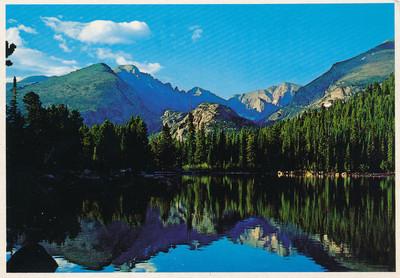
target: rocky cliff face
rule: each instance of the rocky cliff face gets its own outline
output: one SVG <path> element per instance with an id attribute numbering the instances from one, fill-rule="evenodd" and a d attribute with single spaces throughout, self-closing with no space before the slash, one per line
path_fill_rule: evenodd
<path id="1" fill-rule="evenodd" d="M 241 117 L 234 111 L 230 108 L 224 105 L 207 103 L 203 103 L 190 112 L 193 114 L 193 123 L 196 131 L 197 130 L 204 128 L 206 132 L 216 128 L 222 128 L 227 130 L 232 129 L 237 129 L 244 126 L 250 126 L 255 125 L 251 121 Z M 182 140 L 188 132 L 189 118 L 188 113 L 169 111 L 165 111 L 162 117 L 163 124 L 168 124 L 171 129 L 172 134 L 175 139 Z"/>
<path id="2" fill-rule="evenodd" d="M 299 90 L 300 86 L 292 83 L 285 82 L 279 85 L 268 87 L 270 88 L 255 91 L 235 96 L 228 100 L 228 105 L 242 116 L 257 121 L 264 118 L 268 116 L 279 109 L 279 108 L 284 107 L 290 104 L 296 92 Z"/>

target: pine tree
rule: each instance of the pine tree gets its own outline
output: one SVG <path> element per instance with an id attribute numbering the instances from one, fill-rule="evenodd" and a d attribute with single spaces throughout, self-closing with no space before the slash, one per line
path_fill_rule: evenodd
<path id="1" fill-rule="evenodd" d="M 196 132 L 195 139 L 195 159 L 194 159 L 196 164 L 200 164 L 204 162 L 206 162 L 206 151 L 205 136 L 205 132 L 203 127 L 202 127 Z"/>
<path id="2" fill-rule="evenodd" d="M 207 161 L 208 165 L 213 168 L 216 167 L 217 161 L 217 155 L 216 148 L 217 150 L 216 131 L 214 130 L 208 134 L 207 139 L 208 144 Z"/>
<path id="3" fill-rule="evenodd" d="M 190 111 L 188 114 L 188 132 L 186 140 L 187 148 L 187 162 L 190 166 L 191 165 L 195 163 L 195 152 L 196 148 L 195 135 L 195 129 L 193 121 L 193 115 Z"/>
<path id="4" fill-rule="evenodd" d="M 252 132 L 250 132 L 247 137 L 246 142 L 246 156 L 247 166 L 251 168 L 254 168 L 256 165 L 256 145 L 255 134 Z"/>
<path id="5" fill-rule="evenodd" d="M 176 155 L 175 145 L 171 135 L 169 126 L 166 124 L 164 124 L 160 137 L 159 142 L 159 146 L 156 154 L 158 158 L 161 169 L 166 170 L 175 168 L 176 160 L 175 154 Z"/>
<path id="6" fill-rule="evenodd" d="M 131 117 L 130 119 L 123 128 L 123 131 L 121 135 L 121 150 L 124 156 L 128 167 L 130 167 L 135 170 L 141 170 L 145 164 L 147 156 L 147 143 L 148 145 L 147 136 L 147 130 L 142 120 L 138 117 Z"/>
<path id="7" fill-rule="evenodd" d="M 13 86 L 12 93 L 13 95 L 8 108 L 7 106 L 7 122 L 10 126 L 11 127 L 15 129 L 20 129 L 23 127 L 24 123 L 24 119 L 18 108 L 17 103 L 17 83 L 16 78 L 14 75 L 13 82 Z"/>
<path id="8" fill-rule="evenodd" d="M 18 166 L 23 158 L 24 154 L 24 131 L 23 129 L 25 120 L 18 108 L 17 103 L 17 85 L 16 78 L 14 75 L 13 82 L 13 89 L 12 91 L 13 95 L 9 105 L 6 110 L 6 151 L 7 167 L 7 171 L 11 171 Z"/>
<path id="9" fill-rule="evenodd" d="M 100 170 L 107 171 L 118 167 L 118 162 L 120 148 L 119 145 L 119 139 L 116 134 L 113 124 L 107 119 L 98 129 L 98 133 L 95 144 L 94 159 L 98 166 Z"/>
<path id="10" fill-rule="evenodd" d="M 92 135 L 89 128 L 85 125 L 82 125 L 79 130 L 83 157 L 83 163 L 85 167 L 87 167 L 91 166 L 92 157 L 93 157 L 94 144 Z"/>
<path id="11" fill-rule="evenodd" d="M 246 154 L 247 145 L 246 138 L 246 133 L 244 129 L 241 129 L 239 136 L 239 160 L 238 158 L 240 168 L 245 168 L 247 163 Z"/>
<path id="12" fill-rule="evenodd" d="M 36 133 L 40 132 L 43 127 L 43 125 L 46 121 L 44 117 L 45 117 L 45 112 L 43 108 L 39 97 L 36 93 L 32 92 L 29 92 L 24 96 L 23 101 L 24 102 L 27 113 L 27 123 L 30 128 Z"/>

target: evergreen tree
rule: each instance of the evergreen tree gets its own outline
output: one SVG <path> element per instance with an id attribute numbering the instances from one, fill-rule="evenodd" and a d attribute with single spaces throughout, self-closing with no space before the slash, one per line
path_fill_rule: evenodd
<path id="1" fill-rule="evenodd" d="M 187 163 L 190 165 L 194 164 L 195 162 L 196 138 L 195 140 L 195 129 L 193 121 L 193 115 L 190 111 L 188 114 L 188 132 L 186 140 L 187 150 Z"/>
<path id="2" fill-rule="evenodd" d="M 93 155 L 94 145 L 94 141 L 92 135 L 88 126 L 84 125 L 83 125 L 79 128 L 80 138 L 82 149 L 83 163 L 84 167 L 89 167 L 93 166 L 91 164 Z"/>
<path id="3" fill-rule="evenodd" d="M 121 137 L 121 151 L 122 151 L 128 166 L 135 170 L 143 170 L 148 162 L 148 155 L 149 157 L 148 147 L 147 128 L 143 120 L 138 117 L 131 117 L 127 123 L 122 130 Z"/>
<path id="4" fill-rule="evenodd" d="M 244 129 L 241 129 L 239 136 L 239 147 L 238 145 L 239 151 L 239 160 L 238 158 L 240 168 L 245 168 L 247 165 L 246 153 L 247 145 L 246 137 L 247 137 L 246 133 Z"/>
<path id="5" fill-rule="evenodd" d="M 175 155 L 176 155 L 175 145 L 174 143 L 171 135 L 169 126 L 166 123 L 163 127 L 159 140 L 158 144 L 158 148 L 156 150 L 156 155 L 158 158 L 160 168 L 163 170 L 173 169 L 175 166 L 176 159 Z"/>
<path id="6" fill-rule="evenodd" d="M 253 132 L 250 132 L 247 137 L 246 144 L 246 158 L 247 166 L 251 168 L 254 168 L 256 165 L 256 143 L 255 136 Z"/>
<path id="7" fill-rule="evenodd" d="M 200 164 L 204 162 L 206 162 L 207 153 L 206 149 L 205 134 L 204 128 L 201 127 L 196 133 L 195 138 L 195 159 L 194 159 L 196 164 Z"/>
<path id="8" fill-rule="evenodd" d="M 27 122 L 28 126 L 32 129 L 33 132 L 37 133 L 41 131 L 46 120 L 45 117 L 45 111 L 42 106 L 39 96 L 35 93 L 33 92 L 29 92 L 24 96 L 23 101 L 25 105 L 25 108 L 27 112 Z"/>
<path id="9" fill-rule="evenodd" d="M 23 160 L 24 152 L 24 132 L 23 128 L 24 124 L 24 118 L 20 112 L 17 105 L 17 85 L 16 78 L 14 75 L 13 82 L 13 87 L 12 91 L 13 95 L 9 105 L 6 110 L 6 147 L 7 171 L 11 170 L 18 166 L 19 162 Z"/>
<path id="10" fill-rule="evenodd" d="M 100 125 L 97 131 L 99 133 L 94 137 L 96 138 L 94 152 L 94 160 L 98 166 L 100 170 L 108 170 L 117 168 L 119 161 L 118 162 L 120 148 L 119 145 L 119 139 L 116 134 L 113 124 L 107 119 L 102 125 Z"/>
<path id="11" fill-rule="evenodd" d="M 10 126 L 11 127 L 15 129 L 20 129 L 23 127 L 24 123 L 24 119 L 21 113 L 18 108 L 17 103 L 17 83 L 16 78 L 14 75 L 13 82 L 13 86 L 12 93 L 13 95 L 10 104 L 7 108 L 6 118 L 7 116 L 7 122 Z"/>

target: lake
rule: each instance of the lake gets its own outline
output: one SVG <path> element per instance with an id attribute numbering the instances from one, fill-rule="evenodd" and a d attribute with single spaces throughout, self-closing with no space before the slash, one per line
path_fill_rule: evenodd
<path id="1" fill-rule="evenodd" d="M 158 179 L 134 178 L 128 181 L 97 184 L 79 181 L 64 186 L 50 185 L 45 189 L 20 192 L 7 197 L 7 258 L 20 247 L 24 239 L 35 240 L 58 262 L 57 272 L 104 272 L 123 271 L 146 272 L 223 272 L 330 271 L 395 271 L 395 209 L 394 178 L 281 178 L 266 176 L 238 175 L 218 176 L 178 176 Z"/>

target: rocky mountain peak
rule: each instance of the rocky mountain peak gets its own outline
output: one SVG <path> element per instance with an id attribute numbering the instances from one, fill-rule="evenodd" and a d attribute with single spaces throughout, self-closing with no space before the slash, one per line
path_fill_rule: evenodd
<path id="1" fill-rule="evenodd" d="M 212 103 L 202 103 L 193 110 L 191 112 L 193 116 L 193 123 L 196 130 L 204 128 L 207 133 L 215 128 L 230 129 L 237 129 L 244 126 L 250 126 L 254 125 L 252 122 L 239 116 L 239 115 L 230 108 L 224 105 Z M 189 118 L 188 113 L 176 112 L 168 110 L 163 113 L 162 120 L 163 124 L 168 124 L 171 129 L 173 137 L 182 140 L 188 132 Z"/>

